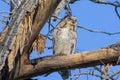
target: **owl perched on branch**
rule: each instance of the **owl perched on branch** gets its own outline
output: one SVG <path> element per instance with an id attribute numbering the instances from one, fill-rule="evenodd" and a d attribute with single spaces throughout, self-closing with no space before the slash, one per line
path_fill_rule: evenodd
<path id="1" fill-rule="evenodd" d="M 73 54 L 75 51 L 76 42 L 77 36 L 76 27 L 77 29 L 77 21 L 76 17 L 70 16 L 68 16 L 63 19 L 61 21 L 54 30 L 53 33 L 53 51 L 54 55 L 62 55 Z M 59 74 L 62 76 L 63 80 L 67 79 L 68 78 L 69 78 L 70 71 L 68 70 L 61 70 L 63 71 L 59 71 Z"/>

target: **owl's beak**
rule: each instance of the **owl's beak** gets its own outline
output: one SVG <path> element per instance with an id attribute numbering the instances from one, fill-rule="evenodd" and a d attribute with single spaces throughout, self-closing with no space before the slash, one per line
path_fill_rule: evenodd
<path id="1" fill-rule="evenodd" d="M 72 20 L 72 23 L 75 24 L 77 20 L 75 19 L 76 20 Z"/>

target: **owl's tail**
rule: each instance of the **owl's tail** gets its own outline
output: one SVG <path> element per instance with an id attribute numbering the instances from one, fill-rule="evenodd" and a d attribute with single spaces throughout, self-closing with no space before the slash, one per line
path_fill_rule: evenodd
<path id="1" fill-rule="evenodd" d="M 69 70 L 62 70 L 58 72 L 61 76 L 63 80 L 64 80 L 68 79 L 71 74 L 71 71 Z"/>

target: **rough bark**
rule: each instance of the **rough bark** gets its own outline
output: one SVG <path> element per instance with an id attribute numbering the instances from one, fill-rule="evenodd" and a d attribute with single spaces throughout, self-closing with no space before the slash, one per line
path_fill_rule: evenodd
<path id="1" fill-rule="evenodd" d="M 34 65 L 27 64 L 23 64 L 21 68 L 20 67 L 19 76 L 16 76 L 15 78 L 16 80 L 19 79 L 23 79 L 28 77 L 32 77 L 45 74 L 51 72 L 53 72 L 59 70 L 68 69 L 88 67 L 99 65 L 103 65 L 109 63 L 113 64 L 114 65 L 118 65 L 116 64 L 119 54 L 120 56 L 120 52 L 113 49 L 109 47 L 105 48 L 104 48 L 92 51 L 78 53 L 69 55 L 55 56 L 51 56 L 45 57 L 38 59 L 32 60 L 32 62 L 36 62 L 37 64 L 33 66 Z"/>
<path id="2" fill-rule="evenodd" d="M 21 5 L 17 8 L 14 15 L 13 14 L 13 18 L 8 26 L 8 30 L 6 34 L 4 39 L 1 40 L 4 42 L 1 42 L 0 49 L 0 80 L 5 79 L 9 80 L 8 79 L 8 75 L 10 80 L 13 80 L 14 76 L 14 73 L 20 70 L 17 70 L 19 66 L 18 65 L 18 64 L 23 61 L 19 61 L 19 60 L 23 54 L 26 60 L 28 58 L 31 51 L 28 49 L 30 49 L 33 42 L 38 35 L 39 32 L 42 28 L 45 23 L 51 15 L 55 9 L 58 4 L 61 0 L 28 0 L 24 0 Z M 15 67 L 18 66 L 17 68 Z M 6 77 L 7 75 L 7 78 L 4 77 Z"/>

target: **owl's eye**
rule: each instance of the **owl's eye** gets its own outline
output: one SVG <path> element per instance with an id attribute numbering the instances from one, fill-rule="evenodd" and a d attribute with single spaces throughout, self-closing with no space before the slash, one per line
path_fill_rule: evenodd
<path id="1" fill-rule="evenodd" d="M 73 20 L 70 21 L 74 24 L 76 22 Z"/>
<path id="2" fill-rule="evenodd" d="M 76 21 L 77 20 L 72 20 L 70 21 L 74 24 Z"/>

